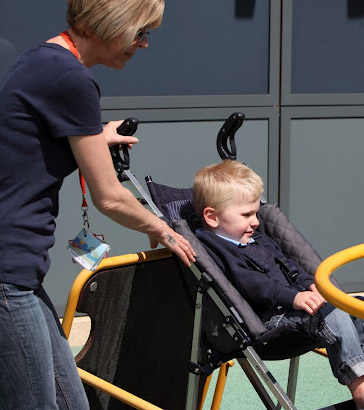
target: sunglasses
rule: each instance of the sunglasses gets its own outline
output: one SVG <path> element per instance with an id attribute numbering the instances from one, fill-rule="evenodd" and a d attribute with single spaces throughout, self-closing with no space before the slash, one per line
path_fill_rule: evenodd
<path id="1" fill-rule="evenodd" d="M 150 33 L 151 32 L 146 31 L 146 30 L 142 28 L 138 30 L 136 34 L 135 40 L 138 42 L 139 42 L 145 39 Z"/>

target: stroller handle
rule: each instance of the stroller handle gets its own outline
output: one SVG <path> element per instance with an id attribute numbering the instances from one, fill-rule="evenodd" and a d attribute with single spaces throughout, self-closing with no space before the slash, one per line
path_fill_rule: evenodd
<path id="1" fill-rule="evenodd" d="M 119 147 L 118 145 L 112 146 L 110 149 L 114 166 L 117 172 L 120 173 L 124 170 L 128 170 L 130 166 L 130 162 L 128 146 L 126 144 L 122 144 L 123 158 L 121 157 Z M 118 134 L 126 136 L 132 136 L 136 132 L 139 122 L 139 120 L 135 118 L 127 118 L 117 129 Z"/>
<path id="2" fill-rule="evenodd" d="M 222 127 L 219 132 L 217 138 L 217 149 L 221 159 L 223 160 L 226 159 L 236 160 L 236 147 L 234 137 L 236 132 L 241 126 L 245 118 L 244 113 L 236 112 L 227 119 Z M 229 139 L 230 149 L 228 143 Z"/>

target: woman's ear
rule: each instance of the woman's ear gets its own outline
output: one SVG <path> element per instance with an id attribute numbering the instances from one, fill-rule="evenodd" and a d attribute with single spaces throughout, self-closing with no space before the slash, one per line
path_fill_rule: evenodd
<path id="1" fill-rule="evenodd" d="M 213 228 L 217 228 L 218 226 L 218 220 L 215 209 L 211 207 L 205 207 L 203 211 L 203 217 L 205 222 L 209 227 Z"/>

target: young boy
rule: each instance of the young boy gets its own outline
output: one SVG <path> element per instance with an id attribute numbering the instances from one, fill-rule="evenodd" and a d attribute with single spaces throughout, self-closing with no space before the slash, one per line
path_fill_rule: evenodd
<path id="1" fill-rule="evenodd" d="M 259 224 L 257 217 L 263 186 L 261 178 L 252 170 L 238 161 L 226 160 L 221 163 L 208 166 L 201 169 L 195 175 L 193 194 L 194 205 L 197 215 L 203 223 L 203 229 L 197 231 L 196 235 L 206 247 L 210 254 L 218 265 L 239 291 L 253 307 L 268 329 L 278 326 L 285 323 L 293 328 L 302 330 L 316 338 L 318 346 L 326 347 L 333 374 L 337 377 L 340 383 L 348 386 L 358 409 L 364 408 L 364 336 L 363 321 L 355 318 L 327 303 L 316 289 L 313 277 L 292 260 L 285 257 L 277 244 L 267 236 L 256 231 Z"/>

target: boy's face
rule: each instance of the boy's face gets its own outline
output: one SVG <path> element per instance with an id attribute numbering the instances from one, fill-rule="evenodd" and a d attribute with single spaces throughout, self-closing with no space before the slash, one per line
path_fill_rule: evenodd
<path id="1" fill-rule="evenodd" d="M 217 212 L 212 208 L 206 208 L 205 219 L 208 225 L 212 228 L 215 233 L 245 244 L 249 242 L 254 232 L 260 224 L 257 218 L 257 213 L 260 206 L 260 198 L 255 201 L 248 202 L 246 201 L 237 201 L 237 202 L 225 207 L 222 211 Z M 208 209 L 212 210 L 208 216 Z"/>

